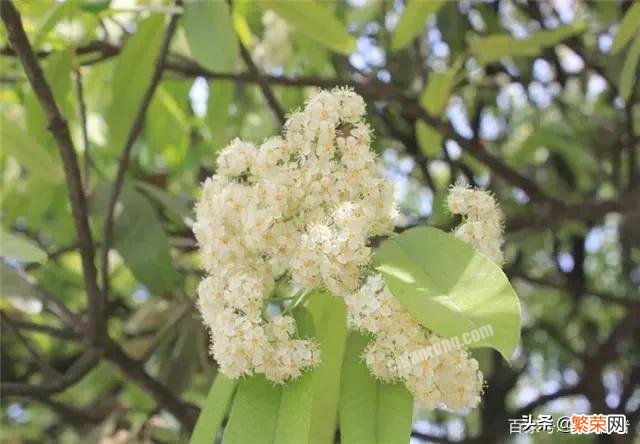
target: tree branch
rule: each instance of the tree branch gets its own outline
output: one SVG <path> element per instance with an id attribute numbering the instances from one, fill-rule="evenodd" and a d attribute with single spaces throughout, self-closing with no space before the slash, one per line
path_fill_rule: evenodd
<path id="1" fill-rule="evenodd" d="M 95 353 L 88 351 L 75 361 L 69 369 L 58 379 L 52 382 L 48 381 L 40 385 L 36 385 L 24 383 L 3 382 L 0 386 L 0 395 L 5 396 L 21 396 L 36 397 L 46 395 L 52 395 L 63 391 L 75 384 L 79 381 L 96 366 L 99 360 Z"/>
<path id="2" fill-rule="evenodd" d="M 11 1 L 0 1 L 0 16 L 7 30 L 9 40 L 24 67 L 25 72 L 49 122 L 48 126 L 56 141 L 63 162 L 69 197 L 81 255 L 83 275 L 88 297 L 88 309 L 89 313 L 88 332 L 89 341 L 96 343 L 105 335 L 106 325 L 102 315 L 104 311 L 104 301 L 97 284 L 97 273 L 94 261 L 95 249 L 89 225 L 87 206 L 83 190 L 75 148 L 71 139 L 68 126 L 56 102 L 23 28 L 19 13 Z"/>
<path id="3" fill-rule="evenodd" d="M 74 341 L 78 340 L 78 335 L 71 330 L 59 328 L 47 325 L 34 323 L 26 320 L 11 318 L 11 322 L 18 330 L 29 330 L 35 332 L 46 334 L 50 336 L 65 340 L 69 340 Z M 3 316 L 7 316 L 4 311 L 0 311 Z"/>
<path id="4" fill-rule="evenodd" d="M 536 408 L 559 398 L 580 394 L 582 388 L 580 384 L 574 386 L 562 388 L 553 393 L 541 395 L 541 396 L 525 405 L 514 412 L 509 416 L 512 417 L 518 418 L 524 415 L 531 414 Z"/>
<path id="5" fill-rule="evenodd" d="M 153 397 L 157 403 L 173 415 L 183 426 L 187 431 L 191 431 L 195 425 L 199 412 L 197 408 L 189 404 L 184 403 L 172 393 L 169 389 L 146 372 L 142 364 L 128 356 L 113 340 L 109 340 L 106 349 L 105 357 L 117 367 L 125 375 L 132 381 L 141 387 Z"/>
<path id="6" fill-rule="evenodd" d="M 78 67 L 75 71 L 75 75 L 77 98 L 79 107 L 80 121 L 80 125 L 82 134 L 82 138 L 84 159 L 83 163 L 84 183 L 85 194 L 88 195 L 90 187 L 90 171 L 91 159 L 89 151 L 89 143 L 87 121 L 86 104 L 84 96 L 84 90 L 80 68 Z"/>

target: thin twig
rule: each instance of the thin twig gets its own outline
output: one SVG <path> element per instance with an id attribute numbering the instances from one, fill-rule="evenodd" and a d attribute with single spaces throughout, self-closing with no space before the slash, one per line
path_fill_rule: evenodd
<path id="1" fill-rule="evenodd" d="M 79 381 L 90 371 L 96 366 L 99 360 L 94 352 L 87 351 L 77 359 L 65 373 L 62 377 L 52 382 L 48 381 L 40 385 L 36 385 L 25 383 L 2 382 L 0 386 L 0 394 L 3 396 L 28 396 L 35 397 L 39 395 L 51 395 L 62 392 Z"/>
<path id="2" fill-rule="evenodd" d="M 33 360 L 46 373 L 50 376 L 56 377 L 60 377 L 60 374 L 45 361 L 27 338 L 23 336 L 18 327 L 14 324 L 13 320 L 6 315 L 3 311 L 0 311 L 0 318 L 7 328 L 18 340 L 25 348 Z"/>
<path id="3" fill-rule="evenodd" d="M 143 388 L 146 391 L 151 394 L 158 404 L 162 406 L 174 416 L 188 431 L 192 430 L 199 412 L 197 408 L 189 404 L 184 403 L 171 392 L 168 388 L 148 374 L 141 363 L 131 358 L 122 350 L 118 344 L 110 339 L 106 349 L 105 357 L 117 367 L 127 378 Z"/>
<path id="4" fill-rule="evenodd" d="M 21 330 L 27 330 L 44 334 L 61 339 L 75 341 L 79 340 L 79 336 L 71 330 L 56 327 L 44 324 L 40 324 L 20 319 L 11 318 L 11 321 L 15 327 Z M 6 315 L 4 311 L 2 315 Z"/>
<path id="5" fill-rule="evenodd" d="M 253 61 L 250 54 L 242 42 L 239 42 L 241 55 L 250 73 L 256 80 L 268 105 L 279 121 L 280 125 L 284 125 L 286 121 L 285 113 L 284 113 L 275 96 L 269 83 L 261 73 Z"/>

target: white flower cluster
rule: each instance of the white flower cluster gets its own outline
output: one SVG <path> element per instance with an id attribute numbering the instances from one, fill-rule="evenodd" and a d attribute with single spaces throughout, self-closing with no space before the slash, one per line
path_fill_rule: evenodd
<path id="1" fill-rule="evenodd" d="M 203 183 L 203 194 L 197 205 L 194 231 L 200 247 L 203 265 L 208 275 L 199 286 L 199 304 L 204 320 L 212 332 L 212 352 L 224 374 L 231 377 L 263 372 L 270 381 L 283 382 L 319 362 L 319 349 L 312 340 L 294 339 L 295 323 L 289 315 L 266 320 L 263 310 L 277 279 L 286 279 L 293 285 L 304 289 L 325 288 L 336 295 L 344 295 L 359 288 L 362 270 L 370 261 L 369 237 L 386 233 L 392 228 L 395 209 L 392 186 L 378 175 L 374 154 L 370 151 L 370 129 L 364 121 L 365 105 L 361 97 L 346 88 L 320 92 L 309 100 L 304 110 L 291 115 L 285 126 L 284 136 L 267 140 L 259 147 L 236 139 L 219 154 L 216 174 Z"/>
<path id="2" fill-rule="evenodd" d="M 504 261 L 502 250 L 503 215 L 494 198 L 489 192 L 483 190 L 470 188 L 462 184 L 457 184 L 451 188 L 447 198 L 448 209 L 454 214 L 459 214 L 464 217 L 463 222 L 455 230 L 455 236 L 472 245 L 491 259 L 500 266 Z"/>
<path id="3" fill-rule="evenodd" d="M 368 276 L 363 288 L 345 297 L 348 310 L 348 320 L 350 328 L 373 334 L 375 338 L 364 352 L 365 361 L 372 374 L 383 381 L 402 381 L 420 405 L 432 409 L 443 406 L 456 410 L 476 407 L 480 401 L 480 396 L 483 386 L 483 378 L 476 360 L 470 357 L 464 349 L 455 349 L 405 367 L 387 364 L 395 362 L 408 351 L 419 350 L 444 340 L 421 327 L 415 319 L 390 293 L 385 285 L 381 275 Z"/>
<path id="4" fill-rule="evenodd" d="M 257 43 L 254 49 L 253 55 L 258 65 L 262 67 L 264 71 L 270 71 L 275 67 L 286 65 L 293 53 L 293 49 L 289 37 L 289 27 L 285 20 L 279 17 L 275 12 L 268 10 L 262 15 L 262 21 L 264 28 L 262 40 Z"/>

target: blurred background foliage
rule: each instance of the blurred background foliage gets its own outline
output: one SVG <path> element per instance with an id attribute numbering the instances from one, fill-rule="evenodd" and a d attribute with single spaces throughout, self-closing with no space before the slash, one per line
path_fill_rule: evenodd
<path id="1" fill-rule="evenodd" d="M 176 419 L 173 411 L 197 412 L 217 371 L 208 353 L 208 337 L 193 304 L 200 273 L 190 226 L 200 181 L 214 172 L 216 153 L 234 137 L 257 141 L 280 132 L 279 112 L 298 109 L 315 88 L 349 84 L 365 97 L 384 173 L 395 184 L 402 215 L 398 230 L 423 223 L 448 229 L 454 221 L 442 206 L 447 188 L 459 178 L 494 191 L 507 217 L 506 270 L 520 294 L 524 322 L 522 345 L 511 365 L 490 350 L 476 352 L 488 382 L 482 407 L 465 415 L 440 411 L 415 414 L 414 442 L 499 441 L 508 437 L 508 420 L 525 414 L 626 413 L 633 431 L 620 442 L 632 442 L 640 417 L 640 226 L 638 177 L 640 4 L 629 1 L 559 0 L 432 1 L 353 0 L 336 2 L 188 1 L 183 7 L 158 0 L 15 1 L 30 40 L 69 127 L 80 163 L 98 264 L 103 246 L 105 212 L 123 148 L 132 133 L 135 139 L 116 208 L 108 271 L 111 283 L 105 311 L 114 346 L 96 355 L 79 330 L 88 316 L 86 291 L 62 163 L 45 115 L 2 26 L 0 67 L 2 218 L 2 442 L 182 442 L 188 435 L 192 413 Z M 292 54 L 284 64 L 264 71 L 247 58 L 263 34 L 262 14 L 272 8 L 289 23 Z M 175 13 L 180 17 L 148 109 L 141 106 L 158 61 L 168 22 Z M 561 442 L 570 437 L 536 434 L 522 442 Z M 132 129 L 136 115 L 144 116 L 140 130 Z M 592 436 L 579 436 L 571 441 L 594 441 Z"/>

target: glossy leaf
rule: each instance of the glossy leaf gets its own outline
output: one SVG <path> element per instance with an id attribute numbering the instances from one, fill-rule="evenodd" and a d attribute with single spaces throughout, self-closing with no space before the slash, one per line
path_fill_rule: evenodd
<path id="1" fill-rule="evenodd" d="M 391 50 L 397 50 L 406 46 L 425 29 L 429 18 L 434 14 L 445 4 L 445 0 L 432 0 L 428 1 L 420 0 L 409 0 L 406 5 L 395 29 L 392 35 Z"/>
<path id="2" fill-rule="evenodd" d="M 145 196 L 131 188 L 125 187 L 121 194 L 120 203 L 122 207 L 118 213 L 115 222 L 115 232 L 114 247 L 122 257 L 127 266 L 141 283 L 145 284 L 154 294 L 162 294 L 175 288 L 179 281 L 179 276 L 173 265 L 169 250 L 169 241 L 157 216 L 153 207 Z"/>
<path id="3" fill-rule="evenodd" d="M 503 57 L 534 56 L 540 53 L 544 48 L 552 46 L 570 37 L 580 34 L 586 30 L 586 23 L 574 23 L 574 24 L 562 26 L 552 30 L 542 31 L 537 32 L 525 39 L 518 39 L 506 34 L 496 35 L 490 35 L 486 37 L 475 37 L 470 42 L 470 50 L 477 58 L 481 64 L 487 64 L 497 60 Z"/>
<path id="4" fill-rule="evenodd" d="M 640 3 L 635 2 L 630 6 L 621 22 L 610 50 L 611 54 L 615 55 L 623 49 L 626 45 L 640 29 Z"/>
<path id="5" fill-rule="evenodd" d="M 640 33 L 639 31 L 630 47 L 623 66 L 620 79 L 620 96 L 623 100 L 628 101 L 632 93 L 634 85 L 636 84 L 638 63 L 640 59 Z"/>
<path id="6" fill-rule="evenodd" d="M 342 373 L 340 407 L 340 430 L 341 442 L 345 444 L 405 444 L 410 440 L 412 422 L 413 402 L 411 395 L 403 385 L 383 383 L 372 376 L 362 359 L 362 354 L 370 339 L 356 332 L 352 332 L 349 336 L 347 342 Z"/>
<path id="7" fill-rule="evenodd" d="M 426 85 L 421 95 L 420 100 L 421 105 L 429 112 L 433 115 L 439 117 L 444 113 L 452 91 L 455 81 L 455 77 L 460 65 L 456 65 L 450 69 L 440 73 L 432 73 L 429 77 Z M 416 125 L 416 135 L 421 151 L 428 156 L 435 156 L 440 152 L 441 148 L 442 137 L 440 133 L 429 125 L 420 120 Z"/>
<path id="8" fill-rule="evenodd" d="M 117 152 L 122 149 L 132 125 L 149 82 L 154 68 L 164 29 L 164 14 L 152 14 L 140 23 L 137 32 L 129 38 L 122 52 L 118 57 L 114 71 L 111 89 L 113 94 L 106 118 L 109 136 L 108 142 L 112 150 Z"/>
<path id="9" fill-rule="evenodd" d="M 295 30 L 326 47 L 336 52 L 348 54 L 355 50 L 356 43 L 354 37 L 350 35 L 344 26 L 331 12 L 324 4 L 312 2 L 272 0 L 258 2 L 264 10 L 271 9 L 290 24 Z"/>
<path id="10" fill-rule="evenodd" d="M 383 274 L 385 281 L 395 298 L 416 317 L 420 324 L 446 338 L 457 336 L 488 324 L 493 328 L 494 335 L 469 345 L 473 347 L 491 347 L 499 351 L 506 359 L 510 358 L 518 344 L 520 335 L 520 309 L 517 296 L 502 270 L 487 257 L 470 246 L 451 235 L 434 228 L 416 227 L 383 242 L 375 256 L 376 269 Z"/>
<path id="11" fill-rule="evenodd" d="M 272 443 L 275 435 L 282 390 L 281 386 L 275 385 L 260 375 L 246 378 L 240 381 L 238 388 L 224 433 L 222 443 L 227 444 Z"/>
<path id="12" fill-rule="evenodd" d="M 3 261 L 0 261 L 0 281 L 3 285 L 0 285 L 0 296 L 5 299 L 15 308 L 27 314 L 33 315 L 41 312 L 43 305 L 41 301 L 41 297 L 37 289 L 31 283 L 26 276 L 19 272 Z"/>
<path id="13" fill-rule="evenodd" d="M 20 236 L 18 236 L 0 229 L 0 256 L 18 260 L 22 262 L 30 263 L 34 262 L 43 263 L 47 260 L 47 253 L 34 244 L 30 241 Z"/>
<path id="14" fill-rule="evenodd" d="M 216 376 L 205 401 L 203 407 L 190 440 L 190 444 L 212 444 L 216 442 L 216 437 L 218 434 L 223 421 L 229 409 L 237 387 L 237 380 L 228 378 L 223 374 L 219 372 Z"/>
<path id="15" fill-rule="evenodd" d="M 346 308 L 342 300 L 324 292 L 316 292 L 310 297 L 307 307 L 313 319 L 315 335 L 321 345 L 322 363 L 307 376 L 309 385 L 292 389 L 293 393 L 288 393 L 289 387 L 283 389 L 281 412 L 276 443 L 295 443 L 301 441 L 312 443 L 332 443 L 336 429 L 342 359 L 346 342 L 347 331 L 346 318 Z M 298 391 L 307 392 L 307 408 L 298 408 Z M 286 411 L 290 412 L 290 417 L 285 417 Z"/>
<path id="16" fill-rule="evenodd" d="M 240 405 L 236 408 L 235 403 L 250 402 L 257 404 L 265 402 L 263 396 L 276 404 L 276 415 L 272 414 L 272 407 L 263 413 L 266 417 L 258 418 L 264 430 L 274 433 L 264 433 L 259 441 L 254 441 L 254 431 L 247 429 L 249 419 L 236 417 L 237 424 L 246 424 L 244 429 L 238 426 L 225 433 L 223 442 L 257 442 L 283 444 L 309 443 L 328 444 L 333 442 L 337 420 L 341 367 L 347 333 L 346 318 L 346 308 L 343 301 L 326 293 L 318 291 L 311 295 L 306 309 L 297 310 L 298 331 L 301 337 L 315 337 L 320 342 L 322 357 L 321 365 L 297 379 L 282 386 L 273 387 L 269 391 L 261 382 L 264 378 L 258 375 L 241 382 L 240 391 L 246 383 L 254 393 L 243 395 L 247 399 L 242 401 L 239 393 L 232 410 L 232 419 L 235 410 L 248 414 L 248 407 Z M 272 420 L 274 424 L 266 424 L 267 420 Z"/>
<path id="17" fill-rule="evenodd" d="M 229 106 L 233 98 L 234 84 L 229 81 L 222 80 L 220 81 L 213 81 L 209 83 L 209 93 L 206 120 L 211 134 L 213 148 L 217 150 L 222 148 L 227 140 L 225 132 L 225 128 L 228 118 Z"/>
<path id="18" fill-rule="evenodd" d="M 191 207 L 177 196 L 173 195 L 162 189 L 146 182 L 140 181 L 136 182 L 136 186 L 148 195 L 152 199 L 159 203 L 169 211 L 184 220 L 193 216 L 193 211 Z"/>
<path id="19" fill-rule="evenodd" d="M 40 180 L 50 183 L 56 183 L 62 181 L 63 177 L 63 173 L 61 164 L 58 158 L 52 154 L 26 131 L 22 127 L 17 120 L 11 119 L 8 114 L 3 113 L 0 117 L 0 126 L 2 133 L 2 137 L 0 137 L 0 146 L 5 153 L 11 155 L 35 177 Z"/>
<path id="20" fill-rule="evenodd" d="M 209 70 L 223 72 L 233 72 L 236 66 L 239 47 L 228 4 L 224 1 L 189 1 L 184 3 L 184 11 L 182 19 L 182 24 L 191 53 L 197 62 Z"/>

